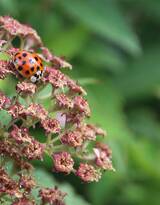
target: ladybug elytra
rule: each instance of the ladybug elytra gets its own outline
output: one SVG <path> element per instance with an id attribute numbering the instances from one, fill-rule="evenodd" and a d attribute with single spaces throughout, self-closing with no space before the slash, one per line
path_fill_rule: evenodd
<path id="1" fill-rule="evenodd" d="M 21 51 L 20 51 L 15 54 L 13 59 L 13 63 L 17 71 L 25 78 L 29 79 L 34 83 L 41 79 L 41 78 L 43 75 L 44 67 L 42 61 L 42 59 L 35 53 L 33 53 L 23 50 Z"/>

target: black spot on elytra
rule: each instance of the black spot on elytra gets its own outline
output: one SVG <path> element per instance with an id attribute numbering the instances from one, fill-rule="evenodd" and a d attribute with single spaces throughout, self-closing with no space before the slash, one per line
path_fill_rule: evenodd
<path id="1" fill-rule="evenodd" d="M 38 57 L 34 57 L 36 61 L 38 61 Z"/>
<path id="2" fill-rule="evenodd" d="M 40 64 L 42 66 L 43 66 L 41 62 Z"/>
<path id="3" fill-rule="evenodd" d="M 22 56 L 25 57 L 27 56 L 27 53 L 23 53 Z"/>
<path id="4" fill-rule="evenodd" d="M 26 61 L 22 61 L 22 65 L 26 64 Z"/>
<path id="5" fill-rule="evenodd" d="M 31 67 L 31 71 L 33 72 L 34 71 L 34 67 Z"/>
<path id="6" fill-rule="evenodd" d="M 31 74 L 30 73 L 29 70 L 25 71 L 26 76 L 27 75 Z"/>
<path id="7" fill-rule="evenodd" d="M 17 57 L 20 59 L 21 59 L 21 56 Z"/>
<path id="8" fill-rule="evenodd" d="M 40 70 L 40 68 L 41 67 L 37 66 L 37 70 Z"/>
<path id="9" fill-rule="evenodd" d="M 20 65 L 18 68 L 19 71 L 22 71 L 23 69 L 22 65 L 21 67 Z"/>

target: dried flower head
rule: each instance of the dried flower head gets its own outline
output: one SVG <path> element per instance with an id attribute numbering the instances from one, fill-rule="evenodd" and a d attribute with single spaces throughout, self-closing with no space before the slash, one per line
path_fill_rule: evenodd
<path id="1" fill-rule="evenodd" d="M 11 196 L 16 196 L 18 198 L 22 197 L 22 194 L 19 189 L 18 183 L 10 178 L 9 176 L 1 166 L 0 169 L 0 183 L 1 181 L 0 186 L 0 196 L 4 194 L 7 194 Z"/>
<path id="2" fill-rule="evenodd" d="M 34 45 L 38 46 L 42 45 L 42 44 L 41 40 L 36 31 L 29 26 L 27 25 L 21 24 L 16 20 L 8 16 L 3 16 L 5 17 L 0 17 L 0 27 L 1 25 L 0 33 L 6 33 L 10 35 L 12 37 L 18 36 L 25 39 L 26 40 L 26 44 L 31 43 L 29 44 Z"/>
<path id="3" fill-rule="evenodd" d="M 57 205 L 65 205 L 63 201 L 65 196 L 66 196 L 66 193 L 61 192 L 57 187 L 51 189 L 47 188 L 44 188 L 40 190 L 39 194 L 42 199 L 42 201 L 45 205 L 47 203 Z"/>
<path id="4" fill-rule="evenodd" d="M 43 79 L 44 82 L 46 83 L 50 83 L 53 87 L 54 88 L 65 88 L 63 87 L 67 86 L 67 79 L 64 74 L 60 71 L 54 68 L 50 67 L 46 67 L 46 74 Z"/>
<path id="5" fill-rule="evenodd" d="M 76 175 L 80 177 L 84 182 L 88 182 L 99 181 L 100 177 L 101 179 L 101 174 L 98 169 L 97 171 L 92 165 L 86 164 L 81 163 L 77 171 L 76 170 Z"/>
<path id="6" fill-rule="evenodd" d="M 22 126 L 22 128 L 18 128 L 18 126 L 14 125 L 10 133 L 10 137 L 14 139 L 16 142 L 17 143 L 21 144 L 24 143 L 31 143 L 32 139 L 28 132 L 28 129 L 27 128 L 23 128 Z"/>
<path id="7" fill-rule="evenodd" d="M 9 108 L 7 110 L 8 112 L 12 117 L 14 119 L 23 117 L 25 115 L 24 110 L 24 106 L 22 105 L 18 102 L 17 102 L 14 104 L 9 106 Z"/>
<path id="8" fill-rule="evenodd" d="M 80 126 L 83 122 L 86 116 L 85 115 L 83 112 L 79 113 L 72 111 L 64 113 L 66 117 L 66 122 L 70 124 L 77 124 L 75 125 Z"/>
<path id="9" fill-rule="evenodd" d="M 32 170 L 33 172 L 33 165 L 32 164 L 28 162 L 23 159 L 19 159 L 21 160 L 16 160 L 15 164 L 17 164 L 15 165 L 21 169 L 19 170 L 24 170 L 28 172 L 29 174 Z"/>
<path id="10" fill-rule="evenodd" d="M 36 185 L 35 181 L 31 176 L 23 175 L 21 174 L 19 181 L 19 185 L 21 189 L 22 188 L 27 192 L 29 193 Z"/>
<path id="11" fill-rule="evenodd" d="M 77 147 L 82 146 L 83 142 L 83 136 L 81 132 L 76 130 L 68 132 L 66 132 L 66 133 L 62 135 L 61 140 L 62 143 L 65 144 L 66 144 L 72 147 Z"/>
<path id="12" fill-rule="evenodd" d="M 69 78 L 67 80 L 67 85 L 69 88 L 71 92 L 79 94 L 86 95 L 87 94 L 86 91 L 73 80 Z"/>
<path id="13" fill-rule="evenodd" d="M 41 143 L 36 140 L 32 139 L 32 142 L 29 144 L 23 147 L 22 152 L 24 157 L 25 157 L 30 160 L 33 159 L 38 159 L 42 160 L 43 158 L 45 148 L 45 144 Z"/>
<path id="14" fill-rule="evenodd" d="M 74 108 L 81 113 L 81 112 L 85 114 L 86 116 L 90 116 L 90 110 L 87 100 L 86 100 L 81 96 L 76 96 L 74 99 Z"/>
<path id="15" fill-rule="evenodd" d="M 14 205 L 36 205 L 34 200 L 28 199 L 25 197 L 21 197 L 23 198 L 17 199 L 11 204 Z"/>
<path id="16" fill-rule="evenodd" d="M 12 71 L 12 65 L 9 61 L 1 60 L 0 61 L 0 79 L 3 79 L 7 77 L 7 75 L 15 73 Z"/>
<path id="17" fill-rule="evenodd" d="M 105 131 L 104 131 L 100 128 L 94 125 L 90 124 L 83 123 L 85 124 L 82 125 L 78 128 L 81 133 L 82 133 L 84 140 L 91 140 L 95 141 L 97 137 L 97 135 L 105 136 L 106 135 Z"/>
<path id="18" fill-rule="evenodd" d="M 57 103 L 58 107 L 62 108 L 66 108 L 70 109 L 73 108 L 73 103 L 72 99 L 71 99 L 66 95 L 62 93 L 58 94 L 55 95 L 56 101 L 56 105 Z"/>
<path id="19" fill-rule="evenodd" d="M 108 145 L 98 142 L 96 145 L 96 148 L 93 149 L 96 157 L 95 162 L 96 160 L 96 165 L 104 169 L 105 170 L 113 170 L 114 172 L 114 169 L 112 165 L 111 158 L 112 152 Z"/>
<path id="20" fill-rule="evenodd" d="M 18 83 L 16 87 L 17 93 L 19 93 L 25 95 L 31 95 L 35 93 L 36 91 L 36 85 L 32 83 L 22 82 L 23 83 Z"/>
<path id="21" fill-rule="evenodd" d="M 1 140 L 0 147 L 0 153 L 3 157 L 4 156 L 10 157 L 15 160 L 19 160 L 21 157 L 21 152 L 20 154 L 19 150 L 15 144 L 11 141 L 7 139 L 8 140 Z"/>
<path id="22" fill-rule="evenodd" d="M 58 172 L 70 173 L 73 169 L 74 162 L 71 156 L 68 152 L 66 152 L 62 151 L 64 152 L 55 153 L 53 154 L 54 170 L 56 170 Z"/>
<path id="23" fill-rule="evenodd" d="M 30 105 L 26 110 L 25 109 L 23 113 L 27 115 L 28 116 L 30 116 L 37 119 L 41 120 L 45 120 L 47 118 L 48 114 L 49 113 L 45 110 L 46 109 L 39 104 L 35 104 L 34 103 L 30 104 Z"/>
<path id="24" fill-rule="evenodd" d="M 0 110 L 5 109 L 10 105 L 11 101 L 8 97 L 6 97 L 0 90 Z"/>
<path id="25" fill-rule="evenodd" d="M 41 121 L 41 123 L 46 132 L 46 134 L 53 133 L 59 133 L 61 129 L 59 121 L 55 119 L 48 118 L 46 119 Z"/>

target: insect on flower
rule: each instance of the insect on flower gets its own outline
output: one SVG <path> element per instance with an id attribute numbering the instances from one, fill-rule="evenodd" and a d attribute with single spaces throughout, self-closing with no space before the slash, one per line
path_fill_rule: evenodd
<path id="1" fill-rule="evenodd" d="M 5 117 L 10 116 L 11 120 L 3 123 L 4 119 L 0 119 L 0 163 L 0 179 L 0 205 L 4 202 L 14 205 L 33 205 L 38 204 L 65 205 L 64 198 L 67 195 L 56 188 L 44 188 L 36 183 L 36 172 L 34 181 L 33 172 L 32 160 L 43 160 L 44 156 L 49 157 L 53 162 L 53 172 L 68 174 L 72 173 L 79 177 L 82 181 L 87 183 L 97 181 L 101 178 L 102 170 L 110 170 L 114 171 L 112 164 L 112 153 L 108 145 L 98 141 L 97 136 L 106 136 L 105 131 L 95 125 L 86 123 L 91 114 L 90 107 L 87 100 L 84 95 L 87 95 L 86 91 L 67 75 L 63 73 L 62 68 L 73 68 L 69 63 L 51 53 L 48 48 L 42 46 L 43 44 L 36 31 L 29 26 L 20 23 L 16 20 L 8 16 L 0 17 L 0 51 L 6 58 L 0 60 L 0 80 L 5 80 L 7 76 L 11 74 L 16 77 L 20 76 L 22 77 L 15 87 L 13 96 L 7 97 L 5 93 L 0 90 L 0 110 Z M 12 41 L 16 37 L 20 38 L 20 48 L 15 48 Z M 37 139 L 39 134 L 39 124 L 44 136 L 43 143 Z M 10 160 L 12 168 L 17 168 L 9 171 L 5 163 L 6 159 Z M 46 104 L 46 97 L 39 98 L 41 90 L 48 92 L 46 94 L 48 107 Z M 40 195 L 34 198 L 32 191 L 36 188 Z M 44 90 L 49 84 L 52 88 L 52 92 Z M 30 133 L 31 129 L 35 131 L 33 137 Z M 14 170 L 15 177 L 11 177 Z M 34 48 L 34 52 L 30 51 Z M 41 83 L 37 83 L 40 79 Z M 43 65 L 46 64 L 46 69 Z"/>
<path id="2" fill-rule="evenodd" d="M 16 53 L 13 58 L 13 63 L 16 69 L 23 77 L 31 80 L 31 82 L 35 83 L 40 80 L 43 75 L 44 69 L 44 65 L 43 67 L 42 59 L 37 55 L 39 54 L 29 52 L 24 50 L 23 50 Z"/>

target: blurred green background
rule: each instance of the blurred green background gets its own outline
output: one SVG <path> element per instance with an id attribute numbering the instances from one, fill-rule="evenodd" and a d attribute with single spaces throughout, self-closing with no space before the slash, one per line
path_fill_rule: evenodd
<path id="1" fill-rule="evenodd" d="M 37 30 L 46 46 L 50 48 L 55 55 L 65 56 L 68 61 L 73 65 L 73 70 L 68 73 L 79 81 L 86 88 L 92 112 L 92 122 L 96 122 L 108 131 L 108 136 L 105 140 L 113 150 L 113 162 L 116 169 L 116 173 L 108 172 L 104 173 L 103 178 L 98 183 L 84 184 L 74 176 L 63 176 L 54 175 L 58 181 L 65 181 L 70 184 L 65 185 L 61 184 L 62 187 L 67 186 L 67 190 L 75 188 L 74 199 L 68 204 L 85 205 L 126 205 L 160 205 L 160 151 L 159 147 L 160 143 L 160 92 L 160 0 L 56 0 L 0 0 L 0 15 L 10 15 L 16 18 L 23 23 L 29 24 Z M 43 163 L 47 168 L 47 163 Z"/>

